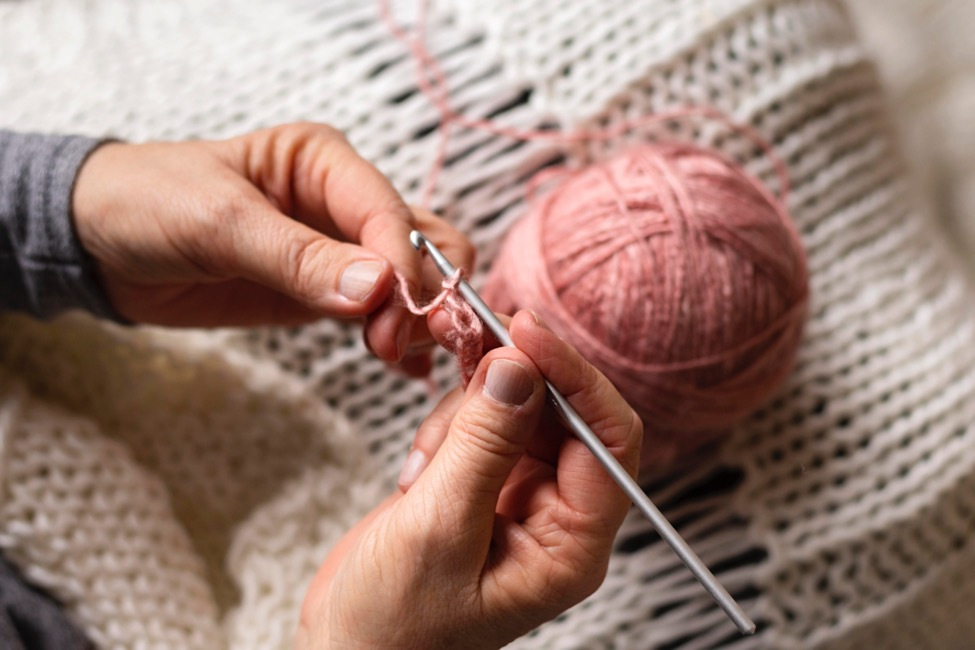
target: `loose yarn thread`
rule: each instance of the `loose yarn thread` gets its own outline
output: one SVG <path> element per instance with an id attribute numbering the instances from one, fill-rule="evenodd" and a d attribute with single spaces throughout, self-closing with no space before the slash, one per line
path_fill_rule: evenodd
<path id="1" fill-rule="evenodd" d="M 411 313 L 418 316 L 426 316 L 441 307 L 451 320 L 451 328 L 446 334 L 445 346 L 456 358 L 463 385 L 466 386 L 470 381 L 483 354 L 483 324 L 471 306 L 459 295 L 457 288 L 463 277 L 463 269 L 458 268 L 443 280 L 441 292 L 423 306 L 413 299 L 408 283 L 404 276 L 397 271 L 395 275 L 404 304 Z"/>
<path id="2" fill-rule="evenodd" d="M 592 130 L 520 130 L 460 114 L 451 107 L 444 71 L 423 44 L 427 3 L 421 0 L 412 39 L 392 18 L 387 0 L 379 0 L 382 17 L 393 34 L 407 45 L 418 66 L 419 87 L 441 113 L 437 154 L 423 190 L 423 203 L 428 206 L 436 181 L 443 169 L 451 124 L 515 139 L 569 142 L 609 140 L 638 127 L 697 117 L 712 120 L 749 139 L 772 163 L 779 181 L 779 197 L 721 153 L 687 143 L 651 142 L 624 152 L 614 158 L 575 172 L 539 201 L 505 239 L 483 294 L 494 310 L 507 313 L 529 306 L 609 377 L 646 422 L 643 469 L 666 467 L 725 435 L 732 426 L 767 400 L 794 365 L 808 298 L 808 276 L 804 250 L 784 206 L 789 192 L 788 172 L 762 135 L 708 107 L 689 107 Z M 458 332 L 453 347 L 462 368 L 480 358 L 480 339 Z M 529 182 L 529 195 L 559 171 L 545 170 Z M 465 302 L 443 300 L 437 299 L 449 312 Z M 457 286 L 444 284 L 444 293 L 454 293 Z"/>

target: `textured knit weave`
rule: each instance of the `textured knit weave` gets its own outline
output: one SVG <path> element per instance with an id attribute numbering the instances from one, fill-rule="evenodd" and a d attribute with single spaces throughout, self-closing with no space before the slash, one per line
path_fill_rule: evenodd
<path id="1" fill-rule="evenodd" d="M 966 254 L 969 270 L 975 275 L 975 130 L 971 128 L 971 117 L 975 109 L 975 39 L 971 39 L 971 27 L 975 22 L 975 3 L 965 0 L 852 0 L 851 7 L 858 31 L 878 65 L 909 160 L 911 171 L 926 192 L 956 243 Z"/>
<path id="2" fill-rule="evenodd" d="M 428 22 L 432 50 L 445 65 L 459 109 L 521 127 L 597 125 L 689 103 L 708 103 L 759 129 L 787 163 L 795 185 L 789 205 L 808 250 L 811 276 L 810 317 L 796 370 L 773 401 L 740 426 L 717 457 L 651 489 L 651 495 L 761 626 L 756 637 L 740 639 L 703 591 L 637 515 L 625 522 L 606 582 L 593 597 L 513 645 L 518 648 L 885 648 L 971 648 L 975 641 L 975 398 L 975 300 L 942 236 L 909 189 L 872 68 L 835 0 L 492 0 L 439 0 Z M 78 317 L 41 325 L 18 317 L 0 321 L 0 357 L 5 365 L 0 546 L 34 580 L 63 600 L 93 638 L 106 647 L 287 648 L 303 589 L 326 548 L 393 484 L 416 424 L 432 406 L 423 383 L 400 379 L 368 356 L 356 327 L 327 323 L 291 330 L 177 334 L 115 328 Z M 381 24 L 372 2 L 294 0 L 270 3 L 33 0 L 0 5 L 0 123 L 24 129 L 67 130 L 132 139 L 218 137 L 289 120 L 312 119 L 335 124 L 413 200 L 434 154 L 436 112 L 416 89 L 414 64 Z M 579 164 L 610 155 L 642 134 L 599 145 L 518 144 L 490 134 L 456 131 L 433 206 L 470 235 L 480 250 L 480 279 L 504 233 L 523 211 L 527 177 L 551 161 Z M 773 184 L 769 161 L 717 126 L 690 122 L 674 135 L 721 148 Z M 454 366 L 441 356 L 434 375 L 443 385 L 456 381 Z"/>

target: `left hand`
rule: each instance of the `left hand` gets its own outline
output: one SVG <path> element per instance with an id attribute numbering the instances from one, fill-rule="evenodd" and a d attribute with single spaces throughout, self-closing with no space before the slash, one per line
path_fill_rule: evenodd
<path id="1" fill-rule="evenodd" d="M 570 607 L 594 591 L 605 575 L 614 537 L 630 506 L 627 498 L 584 444 L 567 432 L 547 404 L 542 372 L 556 385 L 631 475 L 636 473 L 642 429 L 641 422 L 608 380 L 526 311 L 515 316 L 509 330 L 518 349 L 500 348 L 487 353 L 464 393 L 456 391 L 443 400 L 421 426 L 411 457 L 422 462 L 409 461 L 397 491 L 339 541 L 314 578 L 303 605 L 297 648 L 497 648 Z"/>
<path id="2" fill-rule="evenodd" d="M 132 321 L 177 326 L 213 326 L 304 323 L 320 318 L 366 318 L 365 341 L 377 356 L 392 363 L 407 358 L 411 343 L 431 342 L 424 323 L 389 299 L 395 287 L 394 269 L 404 276 L 416 295 L 439 291 L 441 277 L 432 268 L 424 270 L 421 257 L 407 239 L 412 228 L 420 228 L 461 266 L 470 268 L 474 249 L 462 234 L 429 212 L 409 209 L 387 178 L 354 150 L 341 133 L 322 124 L 293 124 L 261 130 L 228 140 L 138 144 L 108 143 L 95 150 L 80 169 L 72 200 L 74 222 L 83 247 L 93 256 L 107 293 L 116 310 Z"/>

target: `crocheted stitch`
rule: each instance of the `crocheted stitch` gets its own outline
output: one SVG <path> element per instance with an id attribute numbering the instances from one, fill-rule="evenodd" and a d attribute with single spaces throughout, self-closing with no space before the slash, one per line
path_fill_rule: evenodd
<path id="1" fill-rule="evenodd" d="M 811 313 L 796 370 L 773 401 L 741 425 L 715 457 L 649 489 L 655 501 L 760 625 L 757 636 L 742 640 L 670 551 L 635 514 L 623 526 L 605 585 L 591 598 L 513 645 L 517 648 L 966 648 L 975 645 L 975 619 L 969 615 L 975 582 L 975 305 L 972 290 L 933 223 L 910 192 L 872 69 L 838 0 L 493 0 L 440 0 L 429 16 L 430 49 L 447 71 L 456 108 L 522 128 L 597 126 L 690 103 L 708 104 L 758 129 L 787 164 L 794 185 L 789 207 L 809 253 Z M 391 373 L 367 354 L 356 326 L 325 322 L 302 328 L 182 334 L 113 328 L 78 316 L 43 325 L 20 318 L 0 319 L 0 361 L 4 367 L 0 547 L 34 580 L 61 598 L 90 635 L 106 648 L 289 648 L 304 586 L 329 546 L 394 483 L 416 426 L 433 405 L 425 385 Z M 17 128 L 115 135 L 126 139 L 220 137 L 295 119 L 331 122 L 414 200 L 435 150 L 436 111 L 415 87 L 415 67 L 401 43 L 390 37 L 371 2 L 330 0 L 260 3 L 190 0 L 38 0 L 0 4 L 0 122 Z M 494 257 L 499 239 L 525 210 L 526 180 L 548 164 L 579 165 L 604 158 L 648 135 L 636 132 L 613 142 L 561 146 L 457 130 L 432 205 L 471 237 L 479 250 L 475 287 Z M 673 136 L 722 149 L 774 188 L 774 169 L 749 143 L 713 124 L 674 124 Z M 443 389 L 457 383 L 456 369 L 444 353 L 433 374 Z M 400 2 L 396 13 L 405 20 L 412 2 Z"/>

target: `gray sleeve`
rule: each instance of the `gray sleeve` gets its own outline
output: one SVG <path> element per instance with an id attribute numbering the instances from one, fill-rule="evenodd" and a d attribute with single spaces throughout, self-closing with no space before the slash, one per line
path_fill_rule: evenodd
<path id="1" fill-rule="evenodd" d="M 82 137 L 23 134 L 0 130 L 0 310 L 18 310 L 45 318 L 69 309 L 84 309 L 100 317 L 122 320 L 110 303 L 99 283 L 93 261 L 81 246 L 71 219 L 71 199 L 75 177 L 84 160 L 102 141 Z"/>
<path id="2" fill-rule="evenodd" d="M 15 566 L 4 558 L 0 556 L 0 646 L 6 650 L 94 650 L 94 645 L 71 619 L 63 606 L 47 594 L 29 583 Z"/>

